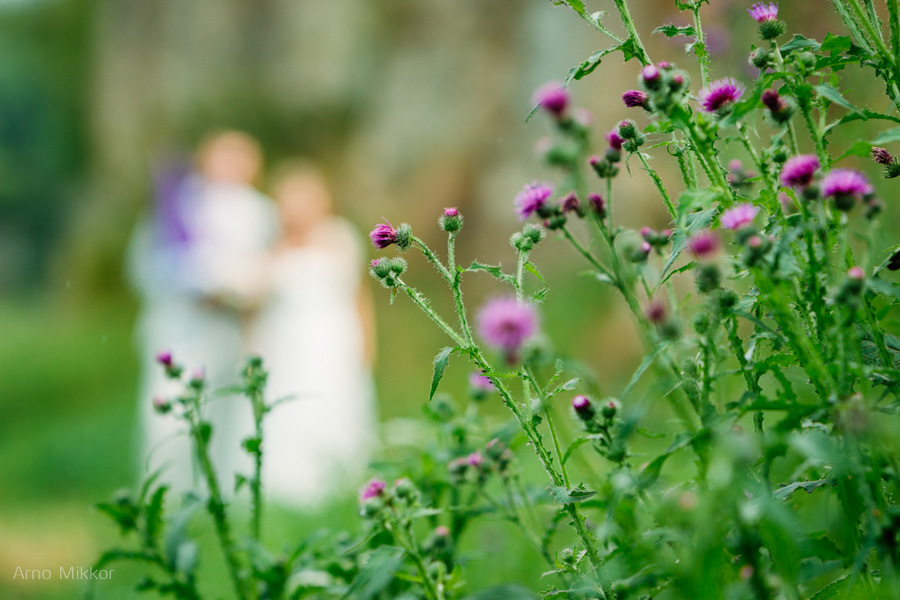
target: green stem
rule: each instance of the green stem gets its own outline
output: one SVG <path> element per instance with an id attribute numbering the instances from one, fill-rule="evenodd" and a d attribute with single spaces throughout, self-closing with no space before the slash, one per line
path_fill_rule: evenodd
<path id="1" fill-rule="evenodd" d="M 628 32 L 635 51 L 635 55 L 643 65 L 650 65 L 651 61 L 647 52 L 641 41 L 636 29 L 633 19 L 630 14 L 626 0 L 614 0 L 619 11 L 622 22 Z"/>
<path id="2" fill-rule="evenodd" d="M 398 279 L 400 288 L 403 289 L 416 305 L 444 331 L 456 344 L 462 348 L 467 347 L 466 341 L 436 313 L 430 306 L 422 294 L 413 288 L 407 285 Z"/>
<path id="3" fill-rule="evenodd" d="M 671 216 L 673 221 L 677 221 L 677 216 L 675 208 L 668 193 L 666 191 L 662 181 L 658 174 L 649 164 L 645 156 L 641 151 L 634 152 L 639 158 L 645 170 L 650 176 L 658 192 L 662 197 Z"/>
<path id="4" fill-rule="evenodd" d="M 193 437 L 200 467 L 209 490 L 210 497 L 207 504 L 207 508 L 213 519 L 217 536 L 227 563 L 228 571 L 238 598 L 244 600 L 247 596 L 240 574 L 240 563 L 238 559 L 230 527 L 225 510 L 225 505 L 216 474 L 209 455 L 208 445 L 202 421 L 200 415 L 200 397 L 194 397 L 191 410 L 188 415 L 191 436 Z"/>
<path id="5" fill-rule="evenodd" d="M 694 51 L 697 56 L 701 71 L 701 75 L 702 87 L 706 87 L 709 82 L 710 59 L 706 43 L 706 37 L 703 31 L 699 12 L 700 6 L 700 2 L 696 2 L 691 5 L 691 12 L 693 13 L 696 36 L 696 42 Z"/>

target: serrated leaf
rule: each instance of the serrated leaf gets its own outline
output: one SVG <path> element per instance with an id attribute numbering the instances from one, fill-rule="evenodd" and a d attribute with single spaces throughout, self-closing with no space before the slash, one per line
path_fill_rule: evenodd
<path id="1" fill-rule="evenodd" d="M 352 598 L 356 600 L 369 600 L 375 597 L 390 584 L 402 564 L 405 552 L 401 549 L 389 546 L 381 546 L 372 552 L 344 595 L 343 599 Z"/>
<path id="2" fill-rule="evenodd" d="M 672 24 L 668 24 L 655 28 L 652 33 L 661 33 L 669 38 L 681 35 L 692 37 L 696 37 L 696 32 L 693 26 L 676 26 Z"/>
<path id="3" fill-rule="evenodd" d="M 780 47 L 780 51 L 784 56 L 796 51 L 804 51 L 808 50 L 812 51 L 816 51 L 821 47 L 820 43 L 813 39 L 809 39 L 796 33 L 793 38 L 787 43 Z"/>
<path id="4" fill-rule="evenodd" d="M 495 266 L 481 263 L 477 261 L 475 261 L 465 270 L 474 272 L 481 271 L 485 272 L 503 281 L 510 282 L 514 280 L 512 276 L 503 272 L 499 264 Z"/>
<path id="5" fill-rule="evenodd" d="M 823 479 L 821 480 L 796 482 L 780 487 L 773 492 L 773 497 L 780 500 L 784 500 L 797 490 L 802 489 L 808 493 L 811 493 L 823 485 L 834 483 L 829 479 Z"/>
<path id="6" fill-rule="evenodd" d="M 448 363 L 450 355 L 458 348 L 455 347 L 445 347 L 435 356 L 433 364 L 434 366 L 432 381 L 429 397 L 429 401 L 432 400 L 438 387 Z"/>
<path id="7" fill-rule="evenodd" d="M 816 93 L 821 97 L 825 98 L 831 102 L 839 105 L 853 112 L 862 114 L 860 110 L 844 98 L 840 91 L 828 84 L 821 84 L 816 86 L 815 87 Z"/>
<path id="8" fill-rule="evenodd" d="M 564 505 L 581 502 L 594 496 L 598 492 L 585 488 L 582 483 L 576 488 L 571 489 L 561 486 L 549 486 L 547 488 L 555 502 Z"/>

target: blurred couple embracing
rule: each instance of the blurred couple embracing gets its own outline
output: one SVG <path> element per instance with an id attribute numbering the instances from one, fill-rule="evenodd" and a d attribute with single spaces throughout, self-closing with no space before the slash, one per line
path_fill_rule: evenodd
<path id="1" fill-rule="evenodd" d="M 129 253 L 129 275 L 142 300 L 137 335 L 143 368 L 140 396 L 142 474 L 162 468 L 162 480 L 178 491 L 194 489 L 197 479 L 186 430 L 173 415 L 154 415 L 151 398 L 172 396 L 173 391 L 156 363 L 158 351 L 164 350 L 190 370 L 200 369 L 212 389 L 235 382 L 243 356 L 260 355 L 269 371 L 267 402 L 292 397 L 272 410 L 265 424 L 263 486 L 270 499 L 289 505 L 313 506 L 357 479 L 373 447 L 375 434 L 374 393 L 371 377 L 374 335 L 370 301 L 362 282 L 364 257 L 358 235 L 345 220 L 335 215 L 330 187 L 321 170 L 299 159 L 275 168 L 268 178 L 271 198 L 255 188 L 263 172 L 263 153 L 258 142 L 243 132 L 229 131 L 210 135 L 187 164 L 166 165 L 156 173 L 153 210 L 138 222 Z M 239 398 L 221 397 L 206 405 L 213 430 L 211 453 L 225 490 L 238 474 L 250 474 L 252 463 L 239 444 L 254 432 L 250 404 Z"/>

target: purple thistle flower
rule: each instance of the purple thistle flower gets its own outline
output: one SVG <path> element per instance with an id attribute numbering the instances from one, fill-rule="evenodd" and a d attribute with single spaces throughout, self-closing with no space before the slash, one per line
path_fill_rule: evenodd
<path id="1" fill-rule="evenodd" d="M 604 199 L 599 194 L 593 193 L 588 195 L 588 201 L 591 207 L 596 214 L 602 219 L 606 214 L 606 203 Z"/>
<path id="2" fill-rule="evenodd" d="M 756 2 L 748 11 L 752 18 L 761 24 L 777 20 L 778 12 L 778 4 L 776 3 Z"/>
<path id="3" fill-rule="evenodd" d="M 733 78 L 723 78 L 710 83 L 708 87 L 701 90 L 699 95 L 701 103 L 705 111 L 710 112 L 715 112 L 721 109 L 727 105 L 735 102 L 741 98 L 745 87 Z"/>
<path id="4" fill-rule="evenodd" d="M 646 308 L 645 313 L 650 322 L 658 325 L 664 322 L 666 317 L 666 308 L 664 304 L 658 300 L 654 299 Z"/>
<path id="5" fill-rule="evenodd" d="M 848 269 L 847 276 L 852 279 L 860 281 L 865 279 L 865 273 L 863 269 L 859 266 L 855 266 Z"/>
<path id="6" fill-rule="evenodd" d="M 386 488 L 386 483 L 383 481 L 373 477 L 365 486 L 360 493 L 360 499 L 363 501 L 382 496 Z"/>
<path id="7" fill-rule="evenodd" d="M 658 67 L 654 65 L 648 65 L 642 68 L 641 77 L 644 82 L 649 84 L 658 80 L 660 76 L 660 72 Z"/>
<path id="8" fill-rule="evenodd" d="M 570 213 L 575 212 L 577 213 L 580 209 L 580 203 L 577 196 L 575 192 L 571 192 L 560 200 L 560 207 L 563 213 Z"/>
<path id="9" fill-rule="evenodd" d="M 459 214 L 458 209 L 455 207 L 451 207 L 449 208 L 445 208 L 443 214 L 443 216 L 448 217 L 457 217 Z"/>
<path id="10" fill-rule="evenodd" d="M 806 155 L 799 155 L 792 157 L 786 161 L 781 174 L 781 181 L 784 186 L 801 189 L 806 187 L 812 183 L 816 171 L 821 167 L 818 158 L 814 155 Z"/>
<path id="11" fill-rule="evenodd" d="M 693 235 L 688 241 L 688 247 L 691 252 L 696 258 L 701 259 L 707 258 L 714 254 L 719 249 L 719 237 L 713 232 L 708 230 L 704 230 Z"/>
<path id="12" fill-rule="evenodd" d="M 645 92 L 637 90 L 629 90 L 622 94 L 622 99 L 626 107 L 634 108 L 635 107 L 645 108 L 647 106 L 648 96 Z"/>
<path id="13" fill-rule="evenodd" d="M 476 451 L 467 456 L 465 460 L 467 464 L 473 467 L 478 468 L 482 467 L 483 461 L 483 457 L 480 452 Z"/>
<path id="14" fill-rule="evenodd" d="M 890 165 L 893 161 L 893 157 L 889 151 L 884 148 L 874 147 L 872 149 L 872 156 L 874 161 L 879 164 L 886 165 Z"/>
<path id="15" fill-rule="evenodd" d="M 746 202 L 736 205 L 722 213 L 720 217 L 720 222 L 723 227 L 730 230 L 737 230 L 746 226 L 750 225 L 758 213 L 760 208 Z"/>
<path id="16" fill-rule="evenodd" d="M 572 406 L 577 415 L 581 418 L 587 420 L 593 416 L 594 409 L 590 400 L 587 396 L 581 395 L 573 397 Z"/>
<path id="17" fill-rule="evenodd" d="M 369 236 L 376 249 L 384 249 L 397 242 L 397 232 L 389 222 L 376 225 L 374 229 L 370 232 Z"/>
<path id="18" fill-rule="evenodd" d="M 549 184 L 534 182 L 524 186 L 523 190 L 515 197 L 514 201 L 516 208 L 521 220 L 526 220 L 534 213 L 544 208 L 547 200 L 553 193 L 553 189 Z"/>
<path id="19" fill-rule="evenodd" d="M 449 528 L 443 525 L 438 525 L 434 530 L 434 535 L 438 537 L 446 537 L 450 535 L 450 531 Z"/>
<path id="20" fill-rule="evenodd" d="M 485 375 L 483 371 L 475 371 L 470 374 L 469 379 L 470 386 L 475 390 L 485 392 L 494 392 L 496 389 L 490 378 Z"/>
<path id="21" fill-rule="evenodd" d="M 605 137 L 608 142 L 610 146 L 613 150 L 620 151 L 625 140 L 618 133 L 617 129 L 613 129 L 613 130 L 607 133 Z"/>
<path id="22" fill-rule="evenodd" d="M 538 105 L 543 109 L 558 117 L 564 113 L 569 103 L 569 93 L 562 85 L 556 82 L 551 82 L 542 86 L 535 92 L 534 103 Z"/>
<path id="23" fill-rule="evenodd" d="M 866 195 L 872 192 L 872 188 L 867 179 L 862 173 L 851 169 L 837 169 L 828 173 L 822 181 L 822 192 L 824 197 L 833 197 L 854 198 Z"/>
<path id="24" fill-rule="evenodd" d="M 172 355 L 170 351 L 160 351 L 156 356 L 156 361 L 160 364 L 166 367 L 173 367 L 173 359 Z"/>
<path id="25" fill-rule="evenodd" d="M 537 332 L 537 316 L 534 307 L 510 297 L 511 298 L 499 298 L 491 301 L 482 307 L 478 315 L 478 323 L 480 335 L 492 346 L 503 349 L 510 353 L 515 352 L 525 341 Z"/>
<path id="26" fill-rule="evenodd" d="M 776 90 L 772 88 L 769 88 L 764 91 L 761 96 L 761 101 L 769 110 L 773 115 L 777 115 L 786 109 L 787 105 Z"/>

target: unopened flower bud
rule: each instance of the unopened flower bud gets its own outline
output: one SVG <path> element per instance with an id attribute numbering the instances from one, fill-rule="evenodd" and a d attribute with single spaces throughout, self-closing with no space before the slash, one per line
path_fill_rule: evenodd
<path id="1" fill-rule="evenodd" d="M 381 279 L 387 276 L 391 271 L 391 259 L 378 258 L 371 261 L 370 266 L 370 271 L 374 277 Z"/>
<path id="2" fill-rule="evenodd" d="M 520 252 L 528 252 L 532 250 L 535 244 L 521 232 L 514 232 L 510 238 L 510 243 L 513 248 Z"/>
<path id="3" fill-rule="evenodd" d="M 646 261 L 652 249 L 652 247 L 650 243 L 646 241 L 643 241 L 638 248 L 634 250 L 630 257 L 631 262 L 636 263 L 641 263 Z"/>
<path id="4" fill-rule="evenodd" d="M 166 414 L 171 410 L 172 406 L 171 402 L 166 399 L 159 396 L 157 396 L 152 399 L 152 404 L 155 411 L 160 414 Z"/>
<path id="5" fill-rule="evenodd" d="M 451 233 L 459 231 L 462 227 L 463 223 L 463 219 L 457 208 L 454 207 L 445 209 L 439 220 L 439 225 L 442 230 Z"/>
<path id="6" fill-rule="evenodd" d="M 578 395 L 573 398 L 572 405 L 573 408 L 578 417 L 585 421 L 592 419 L 594 415 L 594 408 L 589 398 L 583 395 Z"/>
<path id="7" fill-rule="evenodd" d="M 642 83 L 646 86 L 647 89 L 654 90 L 659 89 L 661 82 L 661 73 L 657 66 L 653 65 L 647 65 L 642 69 L 640 78 Z"/>
<path id="8" fill-rule="evenodd" d="M 665 305 L 660 300 L 653 300 L 647 307 L 645 311 L 647 317 L 650 322 L 656 325 L 662 324 L 666 319 L 667 313 Z"/>
<path id="9" fill-rule="evenodd" d="M 598 217 L 602 219 L 606 216 L 606 203 L 604 199 L 599 194 L 593 193 L 588 195 L 588 202 L 590 206 L 593 211 Z"/>
<path id="10" fill-rule="evenodd" d="M 879 164 L 884 165 L 888 165 L 892 163 L 894 159 L 890 152 L 884 148 L 876 147 L 872 147 L 872 156 L 874 161 Z"/>
<path id="11" fill-rule="evenodd" d="M 405 499 L 413 498 L 417 492 L 415 485 L 407 478 L 400 478 L 395 481 L 393 485 L 393 492 L 398 498 Z"/>
<path id="12" fill-rule="evenodd" d="M 698 290 L 702 293 L 708 293 L 719 288 L 721 277 L 721 273 L 715 264 L 704 264 L 697 270 L 695 282 Z"/>
<path id="13" fill-rule="evenodd" d="M 637 107 L 647 109 L 649 97 L 646 93 L 638 90 L 629 90 L 622 94 L 622 100 L 626 107 L 633 108 Z"/>
<path id="14" fill-rule="evenodd" d="M 546 232 L 543 228 L 536 224 L 528 223 L 523 227 L 522 234 L 535 245 L 541 242 L 546 237 Z"/>
<path id="15" fill-rule="evenodd" d="M 768 50 L 761 48 L 757 48 L 750 54 L 749 61 L 753 66 L 761 70 L 765 69 L 771 64 L 772 58 L 772 53 Z"/>
<path id="16" fill-rule="evenodd" d="M 583 216 L 584 213 L 579 200 L 575 192 L 571 192 L 564 197 L 564 198 L 560 200 L 560 208 L 564 214 L 574 213 L 579 216 Z"/>
<path id="17" fill-rule="evenodd" d="M 639 134 L 635 122 L 630 120 L 625 120 L 620 122 L 617 129 L 618 135 L 624 140 L 635 140 Z"/>
<path id="18" fill-rule="evenodd" d="M 620 408 L 620 404 L 616 399 L 611 399 L 604 403 L 601 413 L 604 418 L 608 420 L 614 418 Z"/>
<path id="19" fill-rule="evenodd" d="M 156 361 L 160 364 L 166 367 L 172 367 L 174 363 L 171 352 L 167 351 L 160 351 L 156 357 Z"/>

